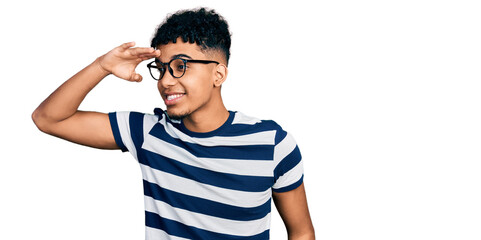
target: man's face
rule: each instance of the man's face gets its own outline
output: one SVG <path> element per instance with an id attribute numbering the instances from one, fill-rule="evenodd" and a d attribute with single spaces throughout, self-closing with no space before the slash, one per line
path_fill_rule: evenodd
<path id="1" fill-rule="evenodd" d="M 212 95 L 215 90 L 214 85 L 217 64 L 213 63 L 209 64 L 191 63 L 187 63 L 184 75 L 180 78 L 174 78 L 168 70 L 158 82 L 158 88 L 162 98 L 167 108 L 167 112 L 170 118 L 175 119 L 180 119 L 186 117 L 207 107 L 212 104 Z M 179 38 L 176 43 L 169 43 L 165 45 L 161 45 L 157 48 L 161 51 L 160 61 L 164 63 L 168 62 L 175 58 L 199 60 L 216 60 L 208 54 L 203 53 L 197 44 L 185 43 Z"/>

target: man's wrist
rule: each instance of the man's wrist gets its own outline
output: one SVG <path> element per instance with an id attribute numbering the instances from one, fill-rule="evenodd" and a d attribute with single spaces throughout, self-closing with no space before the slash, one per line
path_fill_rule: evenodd
<path id="1" fill-rule="evenodd" d="M 102 72 L 102 74 L 106 76 L 111 74 L 111 72 L 106 69 L 106 68 L 102 66 L 101 62 L 101 58 L 103 57 L 100 57 L 96 59 L 93 64 L 97 66 L 96 67 Z"/>

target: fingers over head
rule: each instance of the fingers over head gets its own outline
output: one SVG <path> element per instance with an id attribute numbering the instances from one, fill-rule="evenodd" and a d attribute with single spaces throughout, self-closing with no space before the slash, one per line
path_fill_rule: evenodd
<path id="1" fill-rule="evenodd" d="M 119 47 L 123 49 L 124 50 L 126 50 L 134 46 L 135 46 L 135 42 L 131 41 L 133 42 L 128 42 L 121 45 Z"/>
<path id="2" fill-rule="evenodd" d="M 143 60 L 157 57 L 160 57 L 160 51 L 158 50 L 153 51 L 141 52 L 138 54 L 140 58 L 145 59 Z"/>
<path id="3" fill-rule="evenodd" d="M 132 56 L 138 56 L 138 57 L 143 59 L 144 60 L 152 58 L 159 57 L 160 55 L 160 51 L 152 48 L 133 48 L 129 50 L 129 51 Z"/>

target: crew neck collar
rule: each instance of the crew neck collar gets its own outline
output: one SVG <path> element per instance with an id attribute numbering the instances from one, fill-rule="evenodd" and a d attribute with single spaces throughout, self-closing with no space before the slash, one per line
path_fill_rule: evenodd
<path id="1" fill-rule="evenodd" d="M 227 111 L 229 112 L 229 116 L 228 118 L 221 126 L 214 130 L 209 132 L 197 132 L 191 131 L 185 127 L 184 123 L 181 119 L 179 129 L 186 134 L 193 137 L 211 137 L 216 135 L 220 135 L 225 129 L 227 127 L 232 124 L 235 114 L 235 112 L 231 111 Z"/>

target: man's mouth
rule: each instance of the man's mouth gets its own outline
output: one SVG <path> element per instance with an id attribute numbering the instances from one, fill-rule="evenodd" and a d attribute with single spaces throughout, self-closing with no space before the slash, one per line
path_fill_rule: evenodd
<path id="1" fill-rule="evenodd" d="M 167 95 L 166 96 L 165 103 L 168 107 L 168 105 L 172 105 L 179 101 L 185 94 L 169 94 Z"/>

